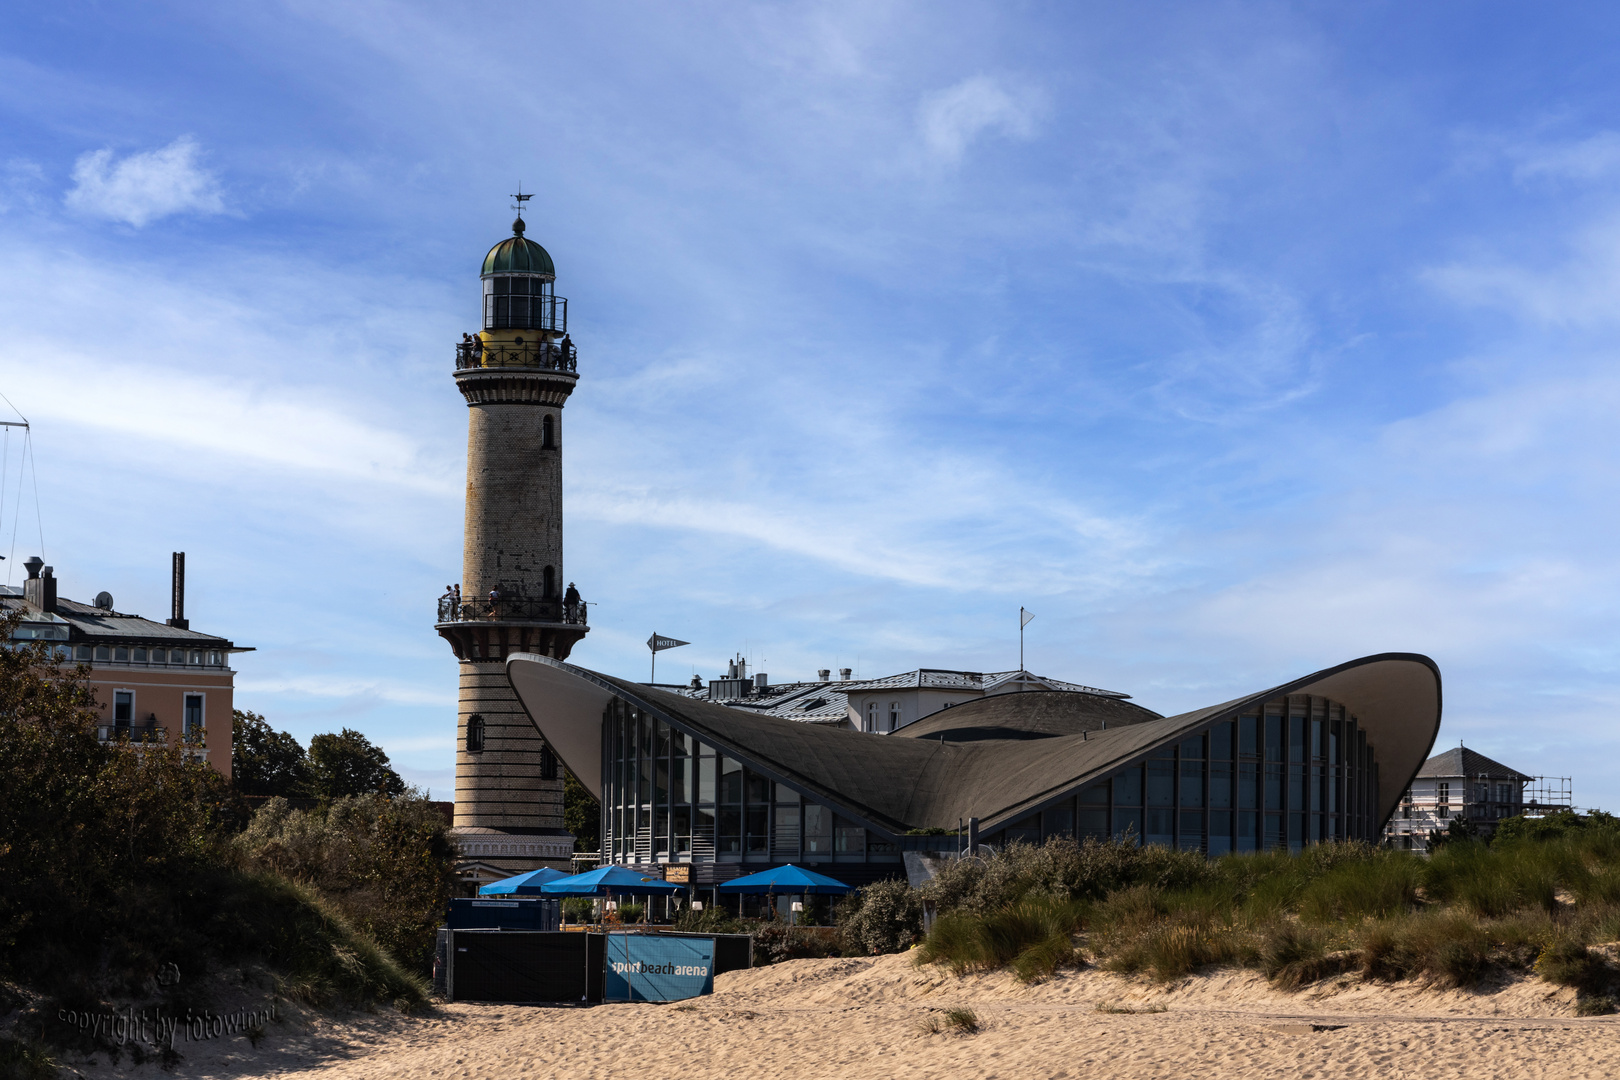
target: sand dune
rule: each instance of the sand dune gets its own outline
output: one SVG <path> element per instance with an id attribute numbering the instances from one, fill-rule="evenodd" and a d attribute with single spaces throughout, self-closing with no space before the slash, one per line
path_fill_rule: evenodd
<path id="1" fill-rule="evenodd" d="M 1164 986 L 1090 970 L 1067 973 L 1041 986 L 1024 987 L 1005 973 L 959 978 L 893 956 L 870 959 L 805 960 L 720 976 L 714 995 L 681 1004 L 551 1008 L 452 1004 L 428 1016 L 306 1017 L 272 1029 L 256 1051 L 243 1038 L 187 1047 L 174 1076 L 222 1078 L 328 1076 L 406 1080 L 422 1078 L 570 1078 L 872 1077 L 876 1078 L 1193 1077 L 1556 1077 L 1563 1079 L 1620 1076 L 1620 1019 L 1575 1017 L 1573 992 L 1532 979 L 1511 979 L 1475 992 L 1427 990 L 1415 984 L 1365 984 L 1353 978 L 1325 982 L 1295 995 L 1273 991 L 1257 973 L 1223 971 Z M 924 1020 L 965 1005 L 983 1025 L 977 1034 L 926 1034 Z M 82 1068 L 86 1075 L 163 1075 L 154 1064 L 133 1069 Z"/>

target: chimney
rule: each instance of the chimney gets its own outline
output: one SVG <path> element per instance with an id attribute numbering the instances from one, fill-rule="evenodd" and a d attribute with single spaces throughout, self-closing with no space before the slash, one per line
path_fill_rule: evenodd
<path id="1" fill-rule="evenodd" d="M 818 669 L 818 678 L 820 682 L 829 682 L 831 673 L 830 669 Z"/>
<path id="2" fill-rule="evenodd" d="M 185 566 L 185 552 L 173 552 L 172 557 L 171 580 L 171 599 L 172 613 L 166 625 L 184 630 L 189 629 L 189 622 L 184 616 Z"/>
<path id="3" fill-rule="evenodd" d="M 840 681 L 851 681 L 852 669 L 847 667 L 846 667 L 839 669 Z"/>
<path id="4" fill-rule="evenodd" d="M 767 673 L 756 673 L 753 678 L 755 690 L 759 693 L 763 693 L 768 690 L 769 685 Z"/>
<path id="5" fill-rule="evenodd" d="M 53 576 L 53 567 L 45 566 L 39 556 L 31 556 L 24 564 L 29 576 L 24 583 L 24 600 L 46 613 L 54 613 L 57 607 L 56 582 Z"/>

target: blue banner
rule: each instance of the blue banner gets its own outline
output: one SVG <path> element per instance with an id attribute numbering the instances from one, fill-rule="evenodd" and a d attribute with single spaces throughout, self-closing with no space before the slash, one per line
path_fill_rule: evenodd
<path id="1" fill-rule="evenodd" d="M 607 1001 L 668 1001 L 684 999 L 712 992 L 714 939 L 623 933 L 608 934 L 604 996 Z"/>

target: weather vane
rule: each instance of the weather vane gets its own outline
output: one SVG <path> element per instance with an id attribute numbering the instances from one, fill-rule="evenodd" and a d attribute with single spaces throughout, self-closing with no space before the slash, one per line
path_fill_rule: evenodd
<path id="1" fill-rule="evenodd" d="M 524 195 L 521 191 L 521 183 L 519 183 L 519 192 L 511 196 L 517 201 L 513 204 L 512 208 L 518 212 L 520 218 L 524 209 L 524 204 L 533 197 L 532 193 Z"/>

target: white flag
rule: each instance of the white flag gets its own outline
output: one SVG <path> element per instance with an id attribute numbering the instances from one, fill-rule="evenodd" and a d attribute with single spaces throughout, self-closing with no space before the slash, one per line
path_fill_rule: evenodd
<path id="1" fill-rule="evenodd" d="M 1026 626 L 1034 618 L 1034 614 L 1021 607 L 1020 612 L 1020 625 L 1021 629 Z"/>

